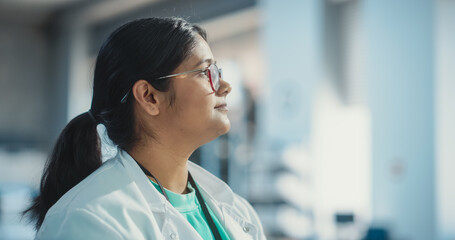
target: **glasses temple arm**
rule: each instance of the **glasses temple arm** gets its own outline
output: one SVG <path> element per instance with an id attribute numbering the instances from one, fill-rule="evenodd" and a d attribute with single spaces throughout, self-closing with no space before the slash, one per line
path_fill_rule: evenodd
<path id="1" fill-rule="evenodd" d="M 207 68 L 203 68 L 205 69 L 196 69 L 180 73 L 173 74 L 165 76 L 163 76 L 156 79 L 161 79 L 173 77 L 181 75 L 184 75 L 189 73 L 206 71 Z"/>
<path id="2" fill-rule="evenodd" d="M 202 69 L 196 69 L 180 73 L 168 75 L 157 78 L 157 79 L 161 79 L 173 77 L 181 75 L 184 75 L 189 73 L 206 71 L 208 69 L 206 68 Z M 131 91 L 131 88 L 122 98 L 120 102 L 123 103 L 125 103 L 128 96 Z"/>

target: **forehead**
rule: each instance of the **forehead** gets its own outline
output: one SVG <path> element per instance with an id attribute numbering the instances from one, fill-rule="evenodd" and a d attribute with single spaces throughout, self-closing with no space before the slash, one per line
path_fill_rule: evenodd
<path id="1" fill-rule="evenodd" d="M 207 42 L 198 34 L 197 35 L 195 44 L 188 59 L 183 62 L 178 68 L 178 70 L 190 70 L 194 68 L 206 66 L 209 64 L 214 62 L 214 58 L 210 48 Z"/>

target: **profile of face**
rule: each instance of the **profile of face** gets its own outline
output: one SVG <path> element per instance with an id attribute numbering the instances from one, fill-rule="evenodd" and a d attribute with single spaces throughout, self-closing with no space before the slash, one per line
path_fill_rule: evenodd
<path id="1" fill-rule="evenodd" d="M 220 79 L 220 86 L 217 91 L 213 91 L 209 78 L 206 72 L 198 71 L 172 77 L 172 92 L 161 93 L 157 92 L 155 97 L 159 98 L 161 94 L 165 94 L 166 101 L 159 105 L 158 112 L 154 112 L 153 122 L 150 126 L 153 130 L 155 136 L 170 135 L 183 140 L 189 140 L 198 145 L 204 144 L 229 131 L 230 127 L 230 122 L 228 118 L 228 108 L 226 102 L 226 96 L 231 92 L 231 86 L 224 79 Z M 204 69 L 215 63 L 214 57 L 208 44 L 201 36 L 196 35 L 196 43 L 189 57 L 180 64 L 171 74 L 176 74 L 198 69 Z M 175 98 L 174 104 L 169 105 L 169 100 L 171 93 Z"/>
<path id="2" fill-rule="evenodd" d="M 231 90 L 231 86 L 223 79 L 220 79 L 220 87 L 215 93 L 212 89 L 209 79 L 205 72 L 196 72 L 177 77 L 173 81 L 173 85 L 174 93 L 176 97 L 175 106 L 165 113 L 169 120 L 181 131 L 191 135 L 198 135 L 210 141 L 219 136 L 228 132 L 230 128 L 230 122 L 227 115 L 228 111 L 226 103 L 226 97 Z M 186 72 L 195 69 L 200 69 L 207 68 L 210 64 L 214 64 L 215 62 L 211 49 L 205 40 L 197 34 L 196 44 L 189 58 L 181 64 L 175 69 L 174 73 Z"/>

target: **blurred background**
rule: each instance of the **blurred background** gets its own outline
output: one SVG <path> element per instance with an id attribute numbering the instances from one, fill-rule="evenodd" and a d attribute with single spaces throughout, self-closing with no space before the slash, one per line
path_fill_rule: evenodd
<path id="1" fill-rule="evenodd" d="M 34 229 L 19 214 L 37 192 L 44 163 L 55 140 L 68 121 L 90 108 L 92 77 L 97 51 L 110 32 L 125 22 L 137 18 L 155 16 L 179 16 L 203 26 L 207 31 L 212 50 L 233 90 L 228 99 L 232 129 L 230 133 L 196 150 L 191 159 L 229 183 L 232 188 L 251 202 L 261 217 L 268 239 L 364 239 L 455 240 L 455 133 L 455 0 L 189 0 L 0 0 L 0 239 L 34 239 Z M 115 148 L 104 141 L 103 150 L 105 158 L 115 153 Z"/>

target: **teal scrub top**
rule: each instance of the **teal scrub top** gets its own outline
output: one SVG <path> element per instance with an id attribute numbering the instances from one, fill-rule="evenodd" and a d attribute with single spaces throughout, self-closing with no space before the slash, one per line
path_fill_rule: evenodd
<path id="1" fill-rule="evenodd" d="M 188 181 L 188 188 L 190 192 L 186 194 L 178 194 L 168 190 L 164 189 L 165 190 L 170 202 L 183 216 L 193 227 L 200 235 L 204 240 L 215 239 L 208 224 L 199 202 L 196 196 L 194 189 Z M 230 240 L 229 236 L 215 215 L 207 204 L 206 205 L 209 212 L 223 240 Z M 150 180 L 157 190 L 161 192 L 159 185 L 154 182 Z"/>

